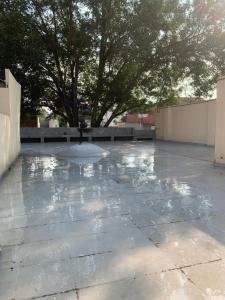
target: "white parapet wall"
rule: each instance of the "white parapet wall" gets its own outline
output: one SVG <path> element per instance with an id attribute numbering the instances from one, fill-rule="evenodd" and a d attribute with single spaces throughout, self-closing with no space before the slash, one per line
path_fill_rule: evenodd
<path id="1" fill-rule="evenodd" d="M 216 118 L 216 129 L 215 148 L 215 161 L 216 165 L 225 166 L 225 77 L 223 77 L 218 80 L 217 87 L 217 97 Z"/>
<path id="2" fill-rule="evenodd" d="M 21 91 L 21 87 L 19 83 L 15 79 L 9 70 L 5 70 L 6 87 L 0 87 L 0 126 L 1 130 L 0 139 L 0 178 L 5 171 L 9 168 L 20 152 L 20 113 Z"/>
<path id="3" fill-rule="evenodd" d="M 159 109 L 157 114 L 156 127 L 156 138 L 161 140 L 170 141 L 193 143 L 209 145 L 215 145 L 216 112 L 216 100 L 212 100 L 208 101 L 204 101 L 192 104 L 173 106 L 163 108 Z"/>

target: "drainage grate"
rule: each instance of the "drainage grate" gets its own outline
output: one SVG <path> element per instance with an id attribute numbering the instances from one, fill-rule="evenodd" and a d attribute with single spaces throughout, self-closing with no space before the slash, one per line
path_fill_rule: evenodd
<path id="1" fill-rule="evenodd" d="M 133 140 L 133 136 L 115 136 L 114 139 L 116 141 L 127 141 L 130 140 L 128 141 Z"/>
<path id="2" fill-rule="evenodd" d="M 79 137 L 70 137 L 70 141 L 73 142 L 79 142 L 80 141 Z M 83 136 L 82 141 L 88 141 L 88 137 L 84 137 Z"/>
<path id="3" fill-rule="evenodd" d="M 142 139 L 143 141 L 146 140 L 153 140 L 153 138 L 149 137 L 139 137 L 136 139 L 141 141 Z"/>
<path id="4" fill-rule="evenodd" d="M 41 138 L 22 138 L 20 139 L 21 143 L 41 143 Z"/>
<path id="5" fill-rule="evenodd" d="M 48 143 L 49 142 L 67 142 L 67 138 L 65 137 L 46 137 L 48 138 L 44 138 L 44 142 Z"/>
<path id="6" fill-rule="evenodd" d="M 111 141 L 111 137 L 110 136 L 107 136 L 103 137 L 92 137 L 92 141 Z"/>

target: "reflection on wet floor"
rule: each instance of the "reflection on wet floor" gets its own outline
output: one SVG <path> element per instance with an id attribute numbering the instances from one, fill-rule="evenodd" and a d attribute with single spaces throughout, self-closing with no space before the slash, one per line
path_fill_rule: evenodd
<path id="1" fill-rule="evenodd" d="M 69 147 L 65 144 L 24 145 L 22 155 L 0 185 L 0 244 L 2 248 L 0 256 L 0 300 L 12 300 L 39 299 L 46 300 L 141 300 L 170 299 L 174 300 L 199 299 L 225 299 L 225 187 L 225 170 L 214 168 L 212 162 L 213 148 L 169 143 L 136 142 L 100 143 L 112 155 L 98 159 L 87 159 L 77 160 L 56 155 Z"/>

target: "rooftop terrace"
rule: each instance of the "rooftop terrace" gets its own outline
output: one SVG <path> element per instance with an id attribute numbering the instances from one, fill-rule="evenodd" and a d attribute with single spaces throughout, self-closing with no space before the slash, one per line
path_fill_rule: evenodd
<path id="1" fill-rule="evenodd" d="M 99 144 L 111 152 L 110 156 L 103 158 L 75 159 L 60 157 L 54 154 L 59 150 L 67 148 L 70 144 L 23 144 L 22 154 L 0 184 L 0 243 L 2 250 L 0 257 L 0 280 L 1 300 L 21 299 L 60 300 L 178 300 L 225 299 L 225 170 L 213 167 L 213 148 L 209 147 L 159 142 L 125 142 L 111 143 L 103 142 Z"/>

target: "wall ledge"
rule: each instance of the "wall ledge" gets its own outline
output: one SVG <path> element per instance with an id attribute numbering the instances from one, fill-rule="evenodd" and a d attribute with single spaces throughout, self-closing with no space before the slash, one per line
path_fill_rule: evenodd
<path id="1" fill-rule="evenodd" d="M 160 110 L 171 108 L 179 107 L 188 106 L 200 104 L 204 104 L 210 102 L 216 101 L 218 99 L 208 99 L 210 100 L 195 101 L 197 102 L 183 104 L 171 105 L 172 106 L 159 107 L 159 111 Z M 225 80 L 225 77 L 224 78 Z"/>

